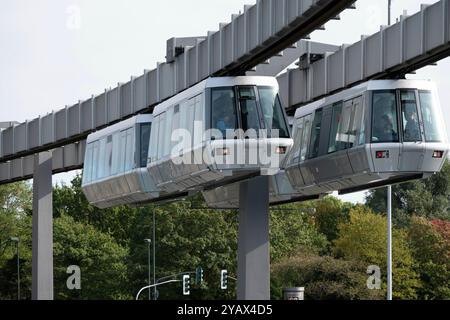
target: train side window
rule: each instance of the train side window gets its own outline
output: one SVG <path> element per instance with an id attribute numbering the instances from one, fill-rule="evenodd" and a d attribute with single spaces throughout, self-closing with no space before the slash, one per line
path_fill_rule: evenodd
<path id="1" fill-rule="evenodd" d="M 213 88 L 212 91 L 212 128 L 217 129 L 221 131 L 224 138 L 226 137 L 226 131 L 229 130 L 233 130 L 233 131 L 237 129 L 237 118 L 236 103 L 235 96 L 233 88 Z"/>
<path id="2" fill-rule="evenodd" d="M 294 129 L 293 135 L 294 139 L 294 145 L 292 150 L 293 151 L 288 154 L 293 158 L 289 160 L 289 163 L 298 163 L 299 161 L 301 150 L 302 141 L 303 135 L 305 118 L 303 117 L 297 120 L 296 121 L 296 126 Z"/>
<path id="3" fill-rule="evenodd" d="M 91 182 L 92 166 L 93 162 L 92 160 L 93 148 L 92 150 L 93 144 L 91 143 L 89 143 L 86 149 L 86 151 L 84 163 L 83 180 L 83 184 L 87 184 L 87 183 Z"/>
<path id="4" fill-rule="evenodd" d="M 149 150 L 150 139 L 151 131 L 151 123 L 144 123 L 140 125 L 140 138 L 139 136 L 140 142 L 140 155 L 139 159 L 140 167 L 142 168 L 146 167 L 147 163 L 147 158 Z"/>
<path id="5" fill-rule="evenodd" d="M 396 96 L 394 91 L 376 91 L 373 93 L 372 116 L 372 143 L 393 142 L 399 142 L 398 127 L 398 121 L 396 103 Z"/>
<path id="6" fill-rule="evenodd" d="M 419 91 L 419 96 L 422 116 L 425 134 L 425 138 L 427 142 L 442 142 L 444 137 L 444 132 L 442 131 L 443 125 L 441 120 L 439 116 L 439 110 L 435 100 L 434 100 L 432 92 L 428 91 Z"/>
<path id="7" fill-rule="evenodd" d="M 113 134 L 112 139 L 112 162 L 111 175 L 115 175 L 119 173 L 120 171 L 120 153 L 121 155 L 120 148 L 120 132 L 118 132 Z"/>
<path id="8" fill-rule="evenodd" d="M 165 147 L 164 144 L 165 138 L 166 118 L 166 114 L 164 111 L 159 117 L 159 132 L 158 139 L 157 158 L 158 160 L 162 159 L 162 158 L 164 155 L 164 151 Z"/>
<path id="9" fill-rule="evenodd" d="M 174 112 L 172 122 L 172 133 L 179 129 L 180 129 L 180 116 L 181 118 L 180 109 L 180 105 L 176 105 L 174 108 Z M 177 141 L 171 141 L 171 147 L 173 148 L 177 143 Z"/>
<path id="10" fill-rule="evenodd" d="M 348 148 L 352 148 L 357 145 L 359 145 L 360 135 L 361 130 L 363 130 L 362 121 L 363 110 L 361 101 L 362 97 L 358 97 L 358 98 L 353 99 L 353 106 L 352 113 L 353 117 L 351 126 L 351 130 L 349 132 Z"/>
<path id="11" fill-rule="evenodd" d="M 266 126 L 266 129 L 271 130 L 278 130 L 278 138 L 289 138 L 289 132 L 285 121 L 281 103 L 280 99 L 278 94 L 274 88 L 267 87 L 267 88 L 258 88 L 260 99 L 260 101 L 264 117 L 264 121 Z"/>
<path id="12" fill-rule="evenodd" d="M 171 147 L 172 141 L 171 136 L 172 138 L 172 125 L 174 108 L 170 106 L 165 113 L 165 130 L 164 135 L 162 141 L 163 146 L 162 156 L 165 157 L 169 156 L 171 151 Z"/>
<path id="13" fill-rule="evenodd" d="M 190 99 L 188 105 L 187 104 L 188 109 L 187 114 L 187 128 L 186 128 L 190 135 L 190 140 L 186 140 L 186 148 L 191 150 L 194 137 L 194 129 L 195 109 L 195 98 L 191 98 L 193 99 Z"/>
<path id="14" fill-rule="evenodd" d="M 323 109 L 317 109 L 315 113 L 313 125 L 312 124 L 311 136 L 310 147 L 309 158 L 315 158 L 318 156 L 321 128 L 322 123 Z"/>
<path id="15" fill-rule="evenodd" d="M 125 151 L 125 158 L 124 156 L 125 161 L 124 168 L 124 172 L 127 172 L 135 168 L 135 150 L 133 150 L 135 145 L 134 140 L 135 135 L 134 134 L 134 128 L 130 128 L 126 130 L 126 145 L 124 149 Z"/>
<path id="16" fill-rule="evenodd" d="M 99 150 L 98 169 L 98 178 L 101 179 L 106 177 L 110 174 L 107 171 L 108 167 L 105 164 L 107 158 L 106 151 L 106 142 L 107 138 L 105 137 L 99 140 Z"/>
<path id="17" fill-rule="evenodd" d="M 112 135 L 110 135 L 106 138 L 106 142 L 105 161 L 105 170 L 106 176 L 110 176 L 111 175 L 112 165 L 112 160 L 113 144 Z"/>
<path id="18" fill-rule="evenodd" d="M 151 163 L 155 161 L 156 161 L 157 157 L 158 141 L 159 125 L 159 116 L 158 116 L 153 119 L 152 125 L 152 129 L 150 135 L 149 156 L 149 162 Z"/>
<path id="19" fill-rule="evenodd" d="M 329 144 L 328 153 L 332 153 L 337 151 L 340 149 L 339 148 L 337 140 L 338 136 L 338 130 L 340 123 L 342 119 L 342 110 L 343 104 L 344 103 L 341 102 L 334 104 L 333 108 L 332 117 L 332 122 L 331 126 Z"/>
<path id="20" fill-rule="evenodd" d="M 415 90 L 402 90 L 400 94 L 401 108 L 403 128 L 403 140 L 406 142 L 411 142 L 422 141 L 420 129 L 418 112 L 416 98 L 415 94 Z"/>
<path id="21" fill-rule="evenodd" d="M 305 118 L 302 141 L 301 148 L 300 157 L 300 161 L 302 162 L 306 160 L 306 157 L 308 149 L 311 126 L 311 121 L 312 115 L 309 115 L 305 117 Z"/>
<path id="22" fill-rule="evenodd" d="M 205 114 L 203 94 L 199 95 L 195 98 L 195 113 L 194 122 L 195 120 L 194 127 L 194 146 L 197 146 L 201 144 L 203 140 L 203 134 L 205 129 L 204 114 Z"/>
<path id="23" fill-rule="evenodd" d="M 119 159 L 118 164 L 119 162 L 118 172 L 119 174 L 124 173 L 125 167 L 125 162 L 126 144 L 127 134 L 126 130 L 124 130 L 120 132 L 120 136 L 119 155 Z"/>
<path id="24" fill-rule="evenodd" d="M 99 166 L 99 141 L 95 141 L 93 144 L 93 154 L 92 159 L 93 163 L 92 168 L 92 181 L 94 181 L 98 180 Z"/>

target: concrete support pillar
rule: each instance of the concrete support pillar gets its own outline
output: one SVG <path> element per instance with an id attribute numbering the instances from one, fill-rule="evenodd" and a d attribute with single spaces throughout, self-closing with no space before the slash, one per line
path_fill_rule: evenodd
<path id="1" fill-rule="evenodd" d="M 240 188 L 240 195 L 238 247 L 237 300 L 270 300 L 270 270 L 269 241 L 269 177 L 265 176 L 261 176 L 241 183 Z"/>
<path id="2" fill-rule="evenodd" d="M 32 300 L 53 300 L 53 230 L 52 189 L 52 152 L 44 152 L 39 154 L 35 155 L 33 183 L 33 201 L 32 224 Z"/>

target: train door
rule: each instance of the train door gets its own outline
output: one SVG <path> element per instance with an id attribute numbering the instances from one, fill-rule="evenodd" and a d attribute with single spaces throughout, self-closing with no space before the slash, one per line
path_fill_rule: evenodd
<path id="1" fill-rule="evenodd" d="M 354 173 L 361 173 L 368 170 L 369 166 L 367 155 L 365 148 L 365 104 L 362 96 L 352 99 L 352 118 L 351 127 L 349 133 L 348 152 L 348 156 Z"/>
<path id="2" fill-rule="evenodd" d="M 333 154 L 329 157 L 331 164 L 335 170 L 334 177 L 345 177 L 350 175 L 353 173 L 349 158 L 347 151 L 349 147 L 349 141 L 353 110 L 353 100 L 348 100 L 343 103 L 337 104 L 332 108 L 334 109 L 332 122 L 337 126 L 332 131 L 332 135 L 328 151 Z"/>
<path id="3" fill-rule="evenodd" d="M 398 92 L 399 114 L 401 133 L 401 140 L 402 142 L 400 147 L 399 162 L 399 171 L 403 172 L 420 171 L 423 163 L 425 150 L 425 144 L 423 140 L 423 134 L 420 122 L 419 110 L 418 107 L 416 90 L 401 90 Z"/>
<path id="4" fill-rule="evenodd" d="M 400 151 L 400 134 L 397 107 L 396 91 L 392 90 L 385 90 L 381 91 L 374 91 L 372 95 L 371 129 L 371 151 L 374 168 L 373 169 L 374 172 L 391 172 L 398 171 L 398 159 Z"/>

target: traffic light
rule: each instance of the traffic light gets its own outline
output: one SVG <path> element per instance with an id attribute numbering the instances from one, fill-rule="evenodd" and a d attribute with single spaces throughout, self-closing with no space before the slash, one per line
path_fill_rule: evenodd
<path id="1" fill-rule="evenodd" d="M 203 271 L 202 267 L 197 267 L 196 270 L 196 276 L 195 280 L 196 286 L 201 286 L 201 285 L 203 281 Z"/>
<path id="2" fill-rule="evenodd" d="M 188 275 L 183 275 L 183 295 L 189 295 L 190 293 L 190 276 Z"/>
<path id="3" fill-rule="evenodd" d="M 227 270 L 221 270 L 221 279 L 220 284 L 221 282 L 221 288 L 222 290 L 226 290 L 227 288 L 228 274 Z"/>

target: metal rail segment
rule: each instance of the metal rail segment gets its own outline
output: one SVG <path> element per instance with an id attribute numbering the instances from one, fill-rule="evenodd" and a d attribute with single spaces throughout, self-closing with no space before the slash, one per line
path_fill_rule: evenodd
<path id="1" fill-rule="evenodd" d="M 227 75 L 242 74 L 296 42 L 338 15 L 341 11 L 350 6 L 356 0 L 258 0 L 254 6 L 245 6 L 242 14 L 232 16 L 232 21 L 227 24 L 222 23 L 217 32 L 208 32 L 207 36 L 188 39 L 187 43 L 194 45 L 178 47 L 176 41 L 169 40 L 167 62 L 158 64 L 156 69 L 149 71 L 138 77 L 134 77 L 128 82 L 107 90 L 103 93 L 46 115 L 5 129 L 0 134 L 0 163 L 55 148 L 82 140 L 91 132 L 125 119 L 133 114 L 151 111 L 152 107 L 212 75 Z"/>
<path id="2" fill-rule="evenodd" d="M 289 106 L 287 111 L 291 114 L 298 107 L 338 91 L 372 79 L 397 78 L 427 65 L 438 61 L 450 55 L 450 26 L 449 22 L 450 10 L 449 0 L 442 0 L 432 5 L 423 5 L 418 13 L 410 16 L 401 16 L 398 22 L 390 26 L 382 26 L 380 31 L 370 36 L 362 36 L 361 40 L 351 45 L 343 45 L 338 51 L 329 53 L 322 59 L 289 71 L 278 77 L 281 92 L 285 105 Z"/>

